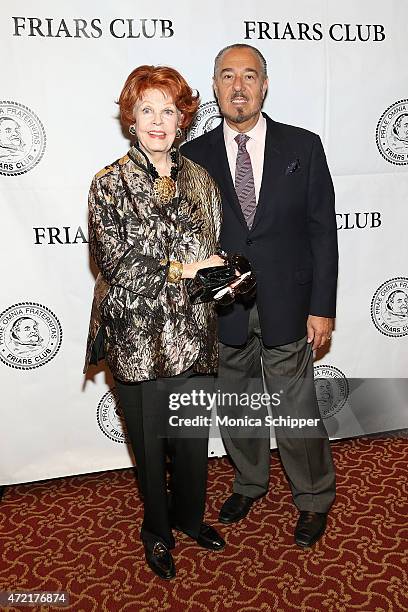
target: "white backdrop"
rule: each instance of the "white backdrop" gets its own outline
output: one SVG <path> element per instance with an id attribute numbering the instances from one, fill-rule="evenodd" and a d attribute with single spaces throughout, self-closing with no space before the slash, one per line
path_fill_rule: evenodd
<path id="1" fill-rule="evenodd" d="M 407 427 L 406 392 L 408 313 L 408 279 L 406 230 L 408 219 L 408 86 L 407 41 L 408 4 L 403 0 L 287 1 L 256 1 L 241 8 L 236 2 L 210 0 L 200 3 L 155 1 L 58 2 L 17 0 L 0 7 L 0 38 L 3 49 L 0 114 L 1 244 L 0 346 L 1 408 L 0 485 L 128 466 L 132 464 L 112 395 L 110 375 L 100 366 L 84 377 L 82 371 L 95 271 L 89 261 L 87 239 L 87 193 L 92 176 L 106 164 L 125 154 L 129 144 L 120 129 L 115 101 L 129 72 L 141 63 L 174 65 L 200 93 L 203 105 L 192 133 L 201 134 L 207 118 L 217 115 L 211 86 L 212 60 L 219 49 L 234 42 L 248 42 L 260 48 L 269 63 L 270 86 L 264 109 L 275 119 L 310 129 L 321 134 L 336 188 L 340 252 L 340 269 L 337 324 L 330 350 L 316 360 L 317 389 L 323 416 L 332 438 Z M 210 454 L 223 453 L 219 438 L 211 441 Z"/>

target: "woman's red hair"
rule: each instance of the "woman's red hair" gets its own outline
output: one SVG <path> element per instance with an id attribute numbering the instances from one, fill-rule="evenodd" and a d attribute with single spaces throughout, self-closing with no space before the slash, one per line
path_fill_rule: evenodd
<path id="1" fill-rule="evenodd" d="M 192 90 L 180 73 L 171 67 L 142 65 L 137 68 L 130 73 L 121 92 L 118 103 L 120 108 L 120 115 L 122 123 L 127 127 L 134 123 L 134 119 L 133 110 L 136 103 L 147 89 L 158 89 L 172 98 L 176 107 L 183 115 L 180 125 L 181 128 L 186 128 L 190 125 L 199 105 L 199 96 L 198 92 L 194 95 Z"/>

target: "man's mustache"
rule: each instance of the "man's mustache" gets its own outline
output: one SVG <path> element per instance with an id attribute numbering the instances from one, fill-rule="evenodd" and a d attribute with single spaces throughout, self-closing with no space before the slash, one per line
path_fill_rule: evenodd
<path id="1" fill-rule="evenodd" d="M 244 98 L 246 102 L 248 99 L 246 95 L 241 92 L 235 92 L 231 97 L 231 101 L 232 101 L 238 98 Z"/>

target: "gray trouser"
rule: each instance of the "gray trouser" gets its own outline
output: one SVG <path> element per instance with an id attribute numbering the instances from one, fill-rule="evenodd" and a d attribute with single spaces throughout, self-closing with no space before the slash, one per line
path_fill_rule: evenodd
<path id="1" fill-rule="evenodd" d="M 271 394 L 284 388 L 284 401 L 279 405 L 271 407 L 272 417 L 287 416 L 294 418 L 318 419 L 318 425 L 308 432 L 294 431 L 284 427 L 275 427 L 275 434 L 281 460 L 290 484 L 295 505 L 301 511 L 328 512 L 335 496 L 335 475 L 328 436 L 320 417 L 313 379 L 313 356 L 312 349 L 306 338 L 281 346 L 271 347 L 264 346 L 262 339 L 257 309 L 255 305 L 250 312 L 248 341 L 244 346 L 231 346 L 220 343 L 220 355 L 219 378 L 222 386 L 232 386 L 239 392 L 255 390 L 256 384 L 261 385 L 263 371 L 265 391 Z M 235 468 L 234 492 L 255 498 L 264 494 L 268 490 L 270 449 L 269 428 L 259 431 L 259 427 L 245 428 L 245 433 L 227 425 L 220 425 L 224 444 Z M 219 405 L 217 414 L 231 416 L 231 408 Z M 264 421 L 267 414 L 266 405 L 256 411 L 256 416 Z M 234 411 L 247 414 L 249 410 L 236 406 Z"/>

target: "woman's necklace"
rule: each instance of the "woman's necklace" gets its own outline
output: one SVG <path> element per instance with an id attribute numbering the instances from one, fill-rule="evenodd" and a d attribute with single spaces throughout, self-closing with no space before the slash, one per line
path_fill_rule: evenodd
<path id="1" fill-rule="evenodd" d="M 174 147 L 170 150 L 170 158 L 172 163 L 171 165 L 170 176 L 160 176 L 156 168 L 147 157 L 143 150 L 137 147 L 138 151 L 145 157 L 147 171 L 153 179 L 153 190 L 156 197 L 160 203 L 165 204 L 169 203 L 176 195 L 176 182 L 179 169 L 177 151 Z"/>
<path id="2" fill-rule="evenodd" d="M 158 172 L 155 166 L 150 161 L 148 169 L 154 179 L 153 188 L 155 195 L 159 201 L 161 203 L 165 204 L 171 201 L 176 195 L 176 182 L 178 173 L 177 154 L 176 149 L 171 149 L 170 156 L 172 164 L 171 165 L 170 176 L 159 176 Z"/>

